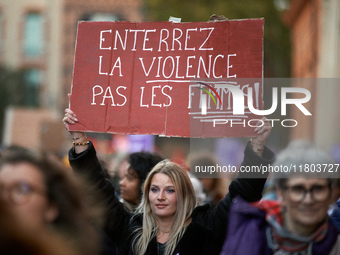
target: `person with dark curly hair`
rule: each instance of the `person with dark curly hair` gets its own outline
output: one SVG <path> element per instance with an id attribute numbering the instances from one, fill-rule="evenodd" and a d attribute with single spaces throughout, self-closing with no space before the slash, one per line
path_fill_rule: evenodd
<path id="1" fill-rule="evenodd" d="M 141 187 L 145 180 L 147 175 L 150 171 L 156 164 L 164 159 L 159 155 L 155 153 L 147 152 L 136 152 L 129 155 L 127 159 L 128 165 L 127 169 L 123 178 L 120 182 L 120 194 L 121 200 L 124 204 L 125 208 L 133 212 L 139 204 L 141 199 L 142 192 Z"/>

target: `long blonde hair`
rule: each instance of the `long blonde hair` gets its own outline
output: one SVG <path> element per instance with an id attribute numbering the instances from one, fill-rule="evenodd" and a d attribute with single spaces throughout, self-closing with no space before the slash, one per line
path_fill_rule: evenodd
<path id="1" fill-rule="evenodd" d="M 167 175 L 174 184 L 177 201 L 177 210 L 174 216 L 173 224 L 170 232 L 169 239 L 166 244 L 165 255 L 169 255 L 173 253 L 177 245 L 191 221 L 191 215 L 196 205 L 196 195 L 187 171 L 179 165 L 168 160 L 163 160 L 156 165 L 149 173 L 143 186 L 143 193 L 141 202 L 136 211 L 136 214 L 143 214 L 143 223 L 141 227 L 136 230 L 136 236 L 133 242 L 134 253 L 140 255 L 145 254 L 149 243 L 157 234 L 158 228 L 155 216 L 151 208 L 149 197 L 150 188 L 152 179 L 155 174 L 160 173 Z"/>

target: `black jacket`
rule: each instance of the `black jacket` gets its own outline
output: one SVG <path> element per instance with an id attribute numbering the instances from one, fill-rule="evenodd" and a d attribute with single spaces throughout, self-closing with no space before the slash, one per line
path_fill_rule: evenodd
<path id="1" fill-rule="evenodd" d="M 244 173 L 239 173 L 238 178 L 231 183 L 229 187 L 229 192 L 218 204 L 213 210 L 209 210 L 209 205 L 205 205 L 196 207 L 192 215 L 192 221 L 181 240 L 179 242 L 173 254 L 180 255 L 219 254 L 225 239 L 228 222 L 228 217 L 230 208 L 233 198 L 239 195 L 244 199 L 250 202 L 256 201 L 261 198 L 263 188 L 267 175 L 260 173 L 256 175 L 263 178 L 245 178 Z M 93 188 L 98 189 L 103 196 L 102 202 L 105 207 L 106 212 L 105 231 L 110 238 L 115 242 L 118 248 L 117 253 L 122 255 L 133 254 L 132 250 L 133 230 L 142 225 L 142 216 L 140 215 L 132 218 L 133 214 L 124 209 L 123 205 L 115 195 L 115 190 L 110 180 L 105 178 L 105 174 L 96 156 L 96 152 L 91 142 L 89 148 L 81 154 L 75 154 L 72 148 L 69 152 L 69 158 L 72 168 L 76 171 L 86 175 L 94 186 Z M 266 165 L 271 164 L 274 159 L 274 155 L 268 148 L 264 148 L 263 157 L 259 157 L 251 148 L 249 142 L 244 153 L 244 157 L 243 166 Z M 149 244 L 146 254 L 157 255 L 158 251 L 156 237 Z"/>

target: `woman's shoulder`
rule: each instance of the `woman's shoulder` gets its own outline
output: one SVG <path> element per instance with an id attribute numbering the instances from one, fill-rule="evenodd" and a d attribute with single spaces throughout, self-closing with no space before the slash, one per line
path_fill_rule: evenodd
<path id="1" fill-rule="evenodd" d="M 179 248 L 180 254 L 211 254 L 205 251 L 210 250 L 212 243 L 211 236 L 212 238 L 212 230 L 211 230 L 197 222 L 193 220 L 189 225 L 179 244 Z"/>
<path id="2" fill-rule="evenodd" d="M 201 205 L 196 207 L 193 212 L 191 216 L 194 220 L 197 216 L 208 213 L 210 211 L 211 205 L 208 203 Z"/>
<path id="3" fill-rule="evenodd" d="M 211 229 L 210 229 L 203 225 L 198 221 L 192 220 L 192 221 L 188 227 L 187 230 L 187 232 L 195 235 L 195 233 L 199 234 L 199 232 L 211 232 Z"/>

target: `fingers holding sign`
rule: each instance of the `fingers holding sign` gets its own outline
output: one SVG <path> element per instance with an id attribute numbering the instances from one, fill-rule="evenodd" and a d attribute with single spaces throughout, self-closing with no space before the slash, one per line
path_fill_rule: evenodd
<path id="1" fill-rule="evenodd" d="M 66 110 L 65 108 L 65 114 L 63 119 L 63 123 L 65 127 L 69 132 L 72 136 L 73 141 L 77 143 L 80 143 L 84 141 L 87 141 L 86 133 L 82 131 L 70 131 L 69 129 L 70 125 L 73 125 L 77 123 L 78 121 L 76 114 L 71 110 L 67 108 Z"/>
<path id="2" fill-rule="evenodd" d="M 256 139 L 258 139 L 259 142 L 265 142 L 267 138 L 268 138 L 271 131 L 272 127 L 269 122 L 269 120 L 265 117 L 263 117 L 257 124 L 258 127 L 253 131 L 257 134 Z"/>
<path id="3" fill-rule="evenodd" d="M 66 110 L 65 108 L 65 114 L 63 119 L 63 123 L 66 129 L 69 131 L 69 125 L 76 124 L 74 123 L 78 122 L 78 120 L 76 114 L 71 110 L 67 108 Z"/>
<path id="4" fill-rule="evenodd" d="M 252 138 L 251 139 L 251 145 L 253 149 L 258 155 L 262 156 L 262 153 L 264 149 L 264 145 L 267 138 L 269 137 L 272 127 L 269 122 L 269 120 L 265 117 L 263 117 L 257 124 L 257 126 L 254 131 L 254 132 L 258 135 Z"/>

